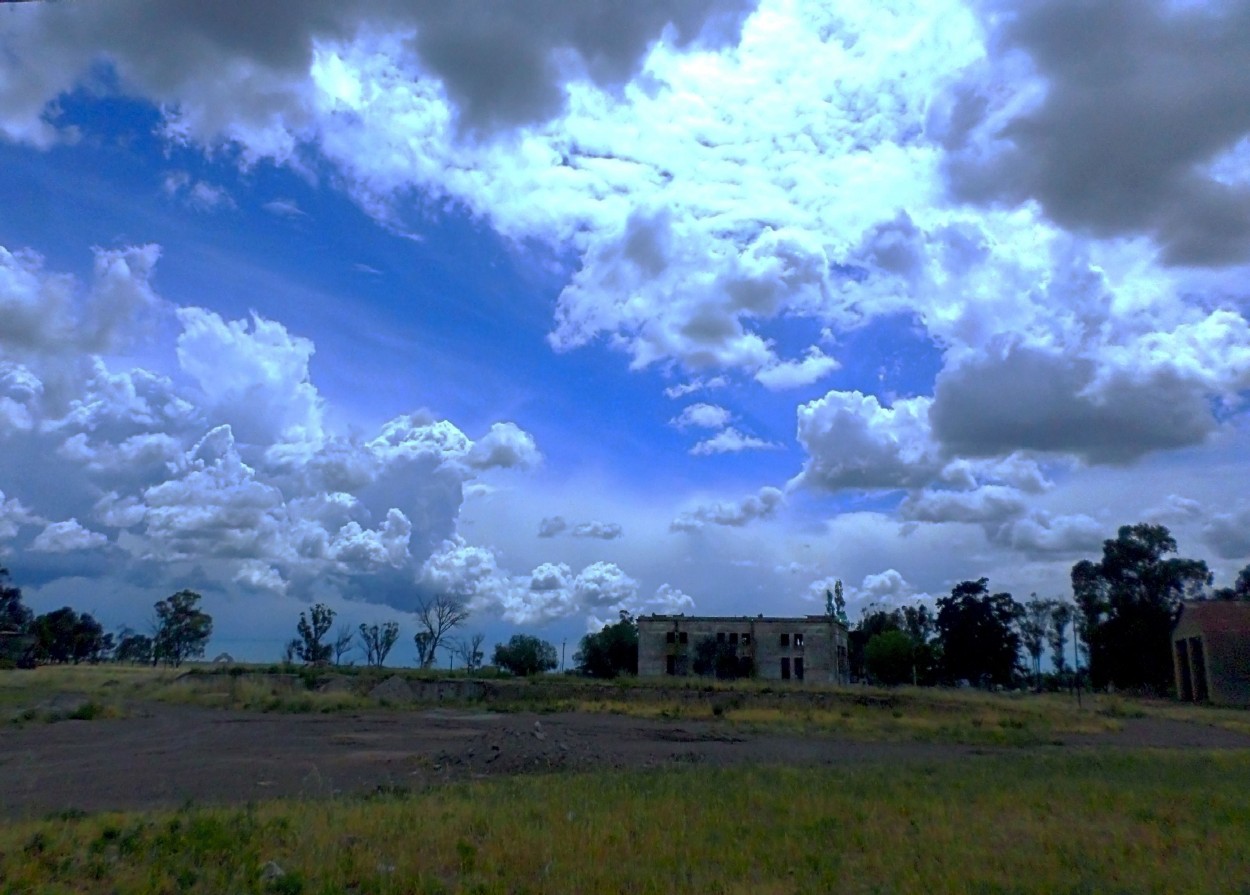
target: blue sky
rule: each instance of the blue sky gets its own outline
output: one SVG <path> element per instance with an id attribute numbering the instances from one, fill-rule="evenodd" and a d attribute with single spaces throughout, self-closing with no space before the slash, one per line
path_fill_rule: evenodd
<path id="1" fill-rule="evenodd" d="M 491 642 L 521 628 L 560 641 L 628 611 L 803 613 L 823 609 L 823 588 L 841 578 L 853 608 L 930 599 L 960 580 L 988 575 L 996 589 L 1063 595 L 1070 567 L 1127 522 L 1162 522 L 1224 582 L 1250 560 L 1246 395 L 1250 385 L 1250 136 L 1247 15 L 1239 4 L 897 2 L 865 5 L 797 0 L 551 5 L 538 14 L 508 3 L 309 3 L 266 14 L 246 7 L 127 0 L 108 4 L 16 4 L 0 11 L 0 554 L 38 610 L 70 603 L 113 626 L 146 624 L 151 604 L 181 586 L 200 590 L 219 624 L 214 649 L 271 659 L 311 600 L 326 600 L 351 623 L 397 618 L 412 636 L 411 609 L 436 591 L 459 595 Z"/>

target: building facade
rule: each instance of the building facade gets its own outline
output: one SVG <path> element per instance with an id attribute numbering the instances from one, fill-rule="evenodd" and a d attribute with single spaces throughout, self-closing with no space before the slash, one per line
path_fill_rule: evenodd
<path id="1" fill-rule="evenodd" d="M 1173 630 L 1172 641 L 1177 694 L 1181 700 L 1216 704 L 1250 706 L 1250 601 L 1199 601 L 1184 603 Z"/>
<path id="2" fill-rule="evenodd" d="M 737 660 L 736 676 L 749 676 L 761 679 L 849 683 L 847 626 L 827 614 L 800 617 L 651 615 L 638 617 L 639 676 L 686 676 L 694 674 L 695 656 L 701 642 L 716 642 L 719 654 L 732 656 Z"/>

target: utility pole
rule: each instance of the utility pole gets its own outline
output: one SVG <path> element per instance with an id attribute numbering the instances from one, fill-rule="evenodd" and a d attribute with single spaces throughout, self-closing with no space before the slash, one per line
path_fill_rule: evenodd
<path id="1" fill-rule="evenodd" d="M 566 638 L 562 640 L 561 655 L 561 661 L 560 670 L 562 674 L 565 669 L 565 651 L 567 640 Z"/>

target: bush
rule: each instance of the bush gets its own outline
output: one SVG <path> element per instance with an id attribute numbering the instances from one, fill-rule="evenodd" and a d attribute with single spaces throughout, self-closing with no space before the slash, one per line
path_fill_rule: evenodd
<path id="1" fill-rule="evenodd" d="M 512 636 L 507 644 L 496 644 L 493 659 L 494 664 L 518 676 L 527 676 L 554 669 L 559 665 L 557 655 L 553 645 L 532 635 L 517 634 Z"/>

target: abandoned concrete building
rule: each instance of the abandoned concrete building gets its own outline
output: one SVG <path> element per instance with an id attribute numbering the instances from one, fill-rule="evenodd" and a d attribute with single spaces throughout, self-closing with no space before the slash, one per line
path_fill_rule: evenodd
<path id="1" fill-rule="evenodd" d="M 849 681 L 847 626 L 827 614 L 800 617 L 651 615 L 638 617 L 639 676 L 686 676 L 694 673 L 694 656 L 699 642 L 710 639 L 736 656 L 739 662 L 739 674 L 764 679 L 845 683 Z"/>
<path id="2" fill-rule="evenodd" d="M 1227 705 L 1250 705 L 1250 601 L 1196 601 L 1183 604 L 1172 635 L 1177 694 L 1181 700 Z"/>

